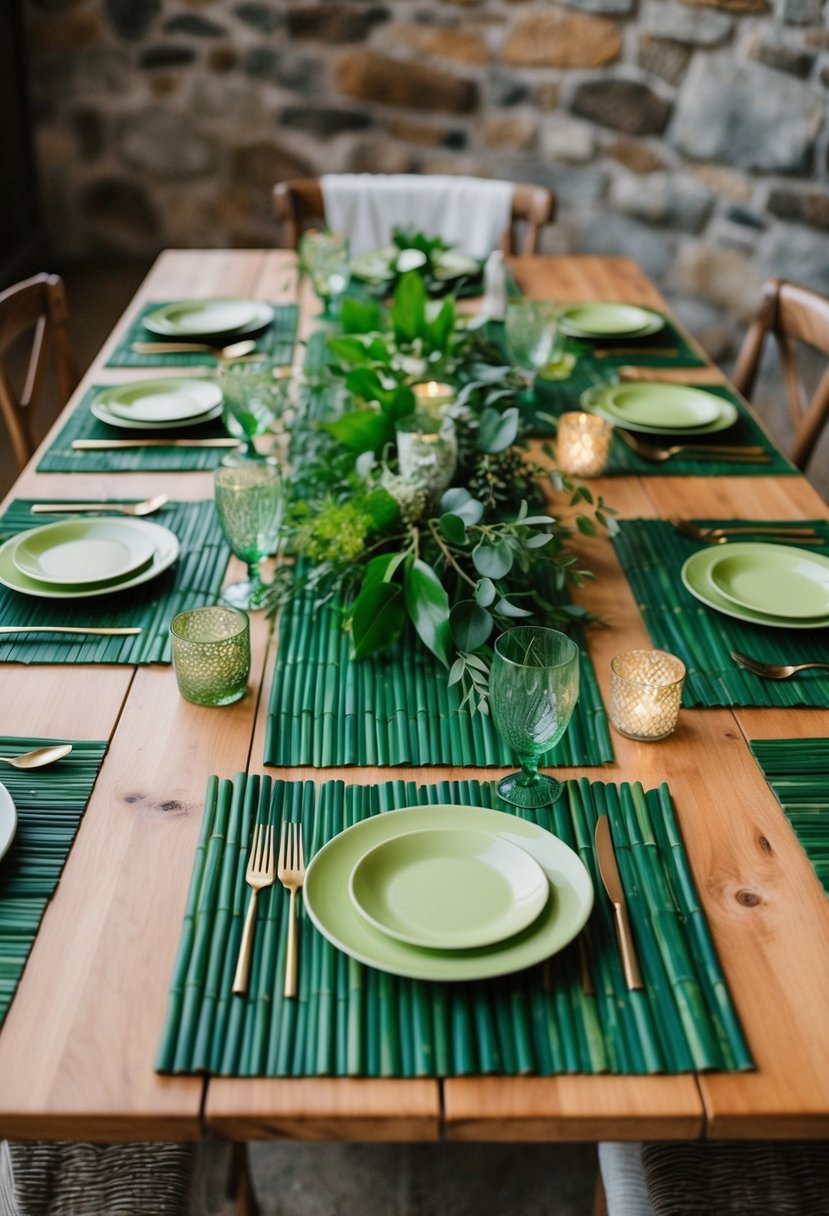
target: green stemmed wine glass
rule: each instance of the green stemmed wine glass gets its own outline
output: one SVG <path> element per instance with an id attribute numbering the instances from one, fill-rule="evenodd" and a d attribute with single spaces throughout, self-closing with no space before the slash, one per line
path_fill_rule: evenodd
<path id="1" fill-rule="evenodd" d="M 256 436 L 268 433 L 285 408 L 286 400 L 286 381 L 278 374 L 283 371 L 269 359 L 229 361 L 220 363 L 219 382 L 223 395 L 223 419 L 228 432 L 243 441 L 243 449 L 224 459 L 223 464 L 236 464 L 240 459 L 265 459 L 256 449 L 253 442 Z"/>
<path id="2" fill-rule="evenodd" d="M 560 342 L 558 331 L 558 308 L 553 302 L 523 299 L 509 302 L 505 313 L 504 330 L 509 354 L 524 374 L 526 382 L 523 398 L 529 401 L 533 399 L 533 383 L 538 373 L 554 356 Z"/>
<path id="3" fill-rule="evenodd" d="M 262 607 L 266 589 L 261 579 L 259 566 L 263 558 L 275 552 L 283 511 L 283 490 L 281 474 L 277 464 L 251 461 L 217 469 L 215 475 L 215 500 L 222 531 L 233 553 L 248 564 L 248 577 L 222 590 L 222 600 L 236 608 L 255 610 Z"/>
<path id="4" fill-rule="evenodd" d="M 522 770 L 502 779 L 497 786 L 498 796 L 511 805 L 524 808 L 535 808 L 553 804 L 562 794 L 564 787 L 560 781 L 538 772 L 539 758 L 562 738 L 570 721 L 579 693 L 579 649 L 564 633 L 544 627 L 522 626 L 507 630 L 496 639 L 489 683 L 490 705 L 495 727 L 503 740 L 518 753 Z"/>

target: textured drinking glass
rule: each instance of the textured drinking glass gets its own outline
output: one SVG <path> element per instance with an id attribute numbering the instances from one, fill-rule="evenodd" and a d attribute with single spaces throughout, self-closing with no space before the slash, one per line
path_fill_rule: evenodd
<path id="1" fill-rule="evenodd" d="M 322 303 L 324 315 L 331 315 L 334 304 L 347 288 L 350 275 L 349 242 L 344 234 L 310 230 L 302 236 L 299 247 L 300 264 L 308 274 L 315 293 Z"/>
<path id="2" fill-rule="evenodd" d="M 228 432 L 243 441 L 243 449 L 224 461 L 229 464 L 238 463 L 238 459 L 262 459 L 252 442 L 256 436 L 267 433 L 281 414 L 286 400 L 285 380 L 276 378 L 281 369 L 276 367 L 271 359 L 220 362 L 219 381 L 224 400 L 223 417 Z"/>
<path id="3" fill-rule="evenodd" d="M 260 578 L 259 565 L 263 558 L 275 552 L 282 519 L 283 493 L 281 474 L 277 465 L 258 461 L 250 461 L 217 469 L 215 475 L 215 500 L 221 528 L 233 553 L 248 564 L 248 578 L 222 589 L 222 600 L 237 608 L 254 609 L 262 607 L 266 588 Z"/>
<path id="4" fill-rule="evenodd" d="M 455 425 L 451 418 L 436 418 L 426 413 L 418 412 L 400 420 L 397 426 L 396 438 L 398 453 L 399 472 L 406 480 L 419 483 L 428 491 L 431 500 L 435 502 L 450 485 L 457 465 L 458 447 Z"/>
<path id="5" fill-rule="evenodd" d="M 233 608 L 218 605 L 187 611 L 176 616 L 170 626 L 173 662 L 180 694 L 187 700 L 198 705 L 219 706 L 230 704 L 242 698 L 246 691 L 251 661 L 249 620 L 246 614 Z"/>
<path id="6" fill-rule="evenodd" d="M 508 302 L 504 321 L 507 346 L 512 359 L 527 375 L 527 389 L 525 395 L 532 396 L 531 389 L 534 378 L 544 365 L 558 357 L 560 341 L 557 320 L 558 310 L 555 304 L 548 301 L 522 300 Z"/>
<path id="7" fill-rule="evenodd" d="M 686 668 L 679 658 L 660 650 L 634 650 L 617 655 L 611 662 L 610 718 L 617 731 L 625 736 L 641 741 L 656 741 L 670 735 L 675 728 L 679 711 Z"/>
<path id="8" fill-rule="evenodd" d="M 562 414 L 559 420 L 556 447 L 558 467 L 567 474 L 585 477 L 599 476 L 606 471 L 613 426 L 605 419 L 595 415 L 575 411 Z"/>
<path id="9" fill-rule="evenodd" d="M 494 723 L 499 735 L 519 756 L 521 771 L 502 778 L 497 787 L 499 796 L 510 805 L 527 808 L 551 805 L 560 797 L 564 787 L 560 781 L 537 772 L 540 757 L 562 738 L 570 721 L 579 694 L 579 651 L 577 645 L 562 632 L 542 627 L 522 626 L 503 632 L 495 642 L 489 687 L 490 706 Z"/>

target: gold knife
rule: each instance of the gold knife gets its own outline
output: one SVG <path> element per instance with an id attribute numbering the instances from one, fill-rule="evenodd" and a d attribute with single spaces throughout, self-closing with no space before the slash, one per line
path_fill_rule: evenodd
<path id="1" fill-rule="evenodd" d="M 680 353 L 678 349 L 669 347 L 621 346 L 614 347 L 597 347 L 586 353 L 588 357 L 599 358 L 606 358 L 627 355 L 663 356 L 669 358 L 676 358 Z"/>
<path id="2" fill-rule="evenodd" d="M 155 439 L 101 440 L 89 439 L 85 440 L 81 439 L 72 441 L 72 449 L 83 451 L 151 447 L 193 447 L 216 448 L 236 448 L 240 446 L 239 440 L 230 438 L 192 439 L 177 438 L 165 439 Z"/>
<path id="3" fill-rule="evenodd" d="M 63 627 L 32 625 L 26 626 L 0 626 L 0 634 L 39 633 L 52 633 L 82 635 L 109 636 L 128 636 L 142 634 L 142 627 Z"/>
<path id="4" fill-rule="evenodd" d="M 643 985 L 628 917 L 625 896 L 611 838 L 608 816 L 600 816 L 595 827 L 595 847 L 599 871 L 608 896 L 613 906 L 616 930 L 625 978 L 628 989 L 641 989 Z"/>

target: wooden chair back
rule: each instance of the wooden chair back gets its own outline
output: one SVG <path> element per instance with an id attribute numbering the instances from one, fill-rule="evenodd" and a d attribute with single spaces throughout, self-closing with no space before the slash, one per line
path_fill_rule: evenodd
<path id="1" fill-rule="evenodd" d="M 516 182 L 513 186 L 511 223 L 505 232 L 500 247 L 506 255 L 528 255 L 537 252 L 541 228 L 553 220 L 556 208 L 555 194 L 544 186 Z M 275 210 L 282 227 L 283 244 L 287 247 L 296 249 L 303 231 L 325 221 L 323 196 L 319 178 L 283 180 L 275 186 L 273 192 Z"/>
<path id="2" fill-rule="evenodd" d="M 772 279 L 764 285 L 760 305 L 747 331 L 740 350 L 733 375 L 734 384 L 749 400 L 754 389 L 766 339 L 771 333 L 777 344 L 794 433 L 789 452 L 790 459 L 801 470 L 805 469 L 813 454 L 829 414 L 829 299 L 810 289 L 779 279 Z M 799 343 L 825 354 L 828 361 L 815 389 L 809 394 L 803 382 L 799 357 Z"/>
<path id="3" fill-rule="evenodd" d="M 21 471 L 33 453 L 35 445 L 32 427 L 32 415 L 42 397 L 51 353 L 54 360 L 60 406 L 64 405 L 77 385 L 80 377 L 71 346 L 67 326 L 67 303 L 63 282 L 58 275 L 42 273 L 0 291 L 0 412 L 7 428 L 16 465 Z M 25 335 L 32 335 L 22 390 L 14 391 L 7 369 L 7 354 L 10 347 Z"/>

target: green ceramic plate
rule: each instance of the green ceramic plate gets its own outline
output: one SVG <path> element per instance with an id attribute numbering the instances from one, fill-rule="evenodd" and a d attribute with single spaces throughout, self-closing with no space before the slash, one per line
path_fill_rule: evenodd
<path id="1" fill-rule="evenodd" d="M 709 578 L 718 592 L 737 605 L 770 615 L 793 619 L 811 619 L 829 616 L 829 558 L 784 545 L 754 542 L 724 545 L 718 560 L 709 567 Z"/>
<path id="2" fill-rule="evenodd" d="M 208 380 L 155 378 L 105 388 L 93 398 L 89 408 L 94 416 L 109 425 L 129 429 L 148 429 L 157 430 L 183 428 L 199 425 L 221 414 L 223 402 L 222 391 L 216 382 Z"/>
<path id="3" fill-rule="evenodd" d="M 103 584 L 95 583 L 76 584 L 72 586 L 60 586 L 32 578 L 18 569 L 15 561 L 16 547 L 32 533 L 22 533 L 5 542 L 0 548 L 0 583 L 15 591 L 31 596 L 50 599 L 73 599 L 114 594 L 149 581 L 171 566 L 178 556 L 180 546 L 177 538 L 169 529 L 146 520 L 123 520 L 123 524 L 144 531 L 154 547 L 154 555 L 150 564 L 145 568 L 122 579 Z"/>
<path id="4" fill-rule="evenodd" d="M 571 337 L 601 339 L 611 337 L 624 337 L 637 338 L 649 336 L 664 328 L 665 320 L 662 315 L 651 310 L 625 304 L 596 302 L 565 307 L 560 314 L 559 325 L 562 332 Z"/>
<path id="5" fill-rule="evenodd" d="M 606 394 L 604 408 L 625 425 L 643 424 L 650 427 L 659 426 L 664 430 L 693 429 L 708 425 L 720 417 L 720 397 L 678 385 L 657 385 L 643 383 L 616 386 Z"/>
<path id="6" fill-rule="evenodd" d="M 11 844 L 15 834 L 17 819 L 15 805 L 5 786 L 0 783 L 0 859 L 6 853 Z"/>
<path id="7" fill-rule="evenodd" d="M 696 598 L 707 606 L 736 619 L 773 628 L 798 629 L 824 628 L 829 626 L 829 615 L 804 619 L 800 617 L 785 617 L 739 605 L 718 590 L 711 578 L 711 570 L 725 554 L 718 547 L 698 551 L 686 560 L 682 567 L 681 576 L 684 586 Z M 748 542 L 729 542 L 725 549 L 734 550 L 757 548 L 788 548 L 784 546 L 765 546 Z M 814 555 L 792 547 L 789 551 L 801 558 L 813 559 Z"/>
<path id="8" fill-rule="evenodd" d="M 527 852 L 487 831 L 446 828 L 405 833 L 373 847 L 358 861 L 350 877 L 350 896 L 360 912 L 377 928 L 396 939 L 419 946 L 447 949 L 472 948 L 503 940 L 525 929 L 540 913 L 549 896 L 549 884 L 539 865 Z"/>
<path id="9" fill-rule="evenodd" d="M 315 926 L 339 949 L 369 966 L 407 977 L 439 981 L 474 980 L 514 972 L 534 965 L 565 947 L 581 931 L 593 905 L 593 889 L 589 875 L 577 855 L 558 838 L 534 824 L 505 813 L 474 807 L 440 805 L 402 809 L 373 816 L 340 833 L 316 854 L 309 865 L 304 888 L 305 907 Z M 403 833 L 434 828 L 487 831 L 529 853 L 543 870 L 552 890 L 539 917 L 524 930 L 505 941 L 479 948 L 447 951 L 416 947 L 392 938 L 366 921 L 349 896 L 349 878 L 356 864 L 372 848 Z"/>
<path id="10" fill-rule="evenodd" d="M 143 326 L 151 332 L 166 337 L 180 338 L 186 340 L 227 335 L 241 336 L 265 327 L 273 321 L 274 309 L 264 301 L 237 299 L 203 299 L 168 303 L 148 314 L 142 321 Z"/>
<path id="11" fill-rule="evenodd" d="M 21 572 L 34 579 L 60 587 L 101 584 L 123 579 L 148 567 L 155 556 L 155 546 L 143 529 L 130 528 L 130 521 L 106 519 L 76 519 L 58 522 L 35 529 L 22 535 L 14 552 L 14 563 Z"/>
<path id="12" fill-rule="evenodd" d="M 663 424 L 650 424 L 629 420 L 620 416 L 613 405 L 615 393 L 622 388 L 646 388 L 646 392 L 636 397 L 642 402 L 647 401 L 655 405 L 658 417 L 663 417 L 665 396 L 660 395 L 663 389 L 671 390 L 685 387 L 659 382 L 648 381 L 638 385 L 612 385 L 597 389 L 590 388 L 581 394 L 580 401 L 582 408 L 606 418 L 612 422 L 636 433 L 666 435 L 687 435 L 696 436 L 720 432 L 734 425 L 740 414 L 735 404 L 715 394 L 710 394 L 702 390 L 688 390 L 717 406 L 718 414 L 708 423 L 692 426 L 667 426 Z M 627 394 L 623 399 L 629 413 L 631 399 Z"/>

